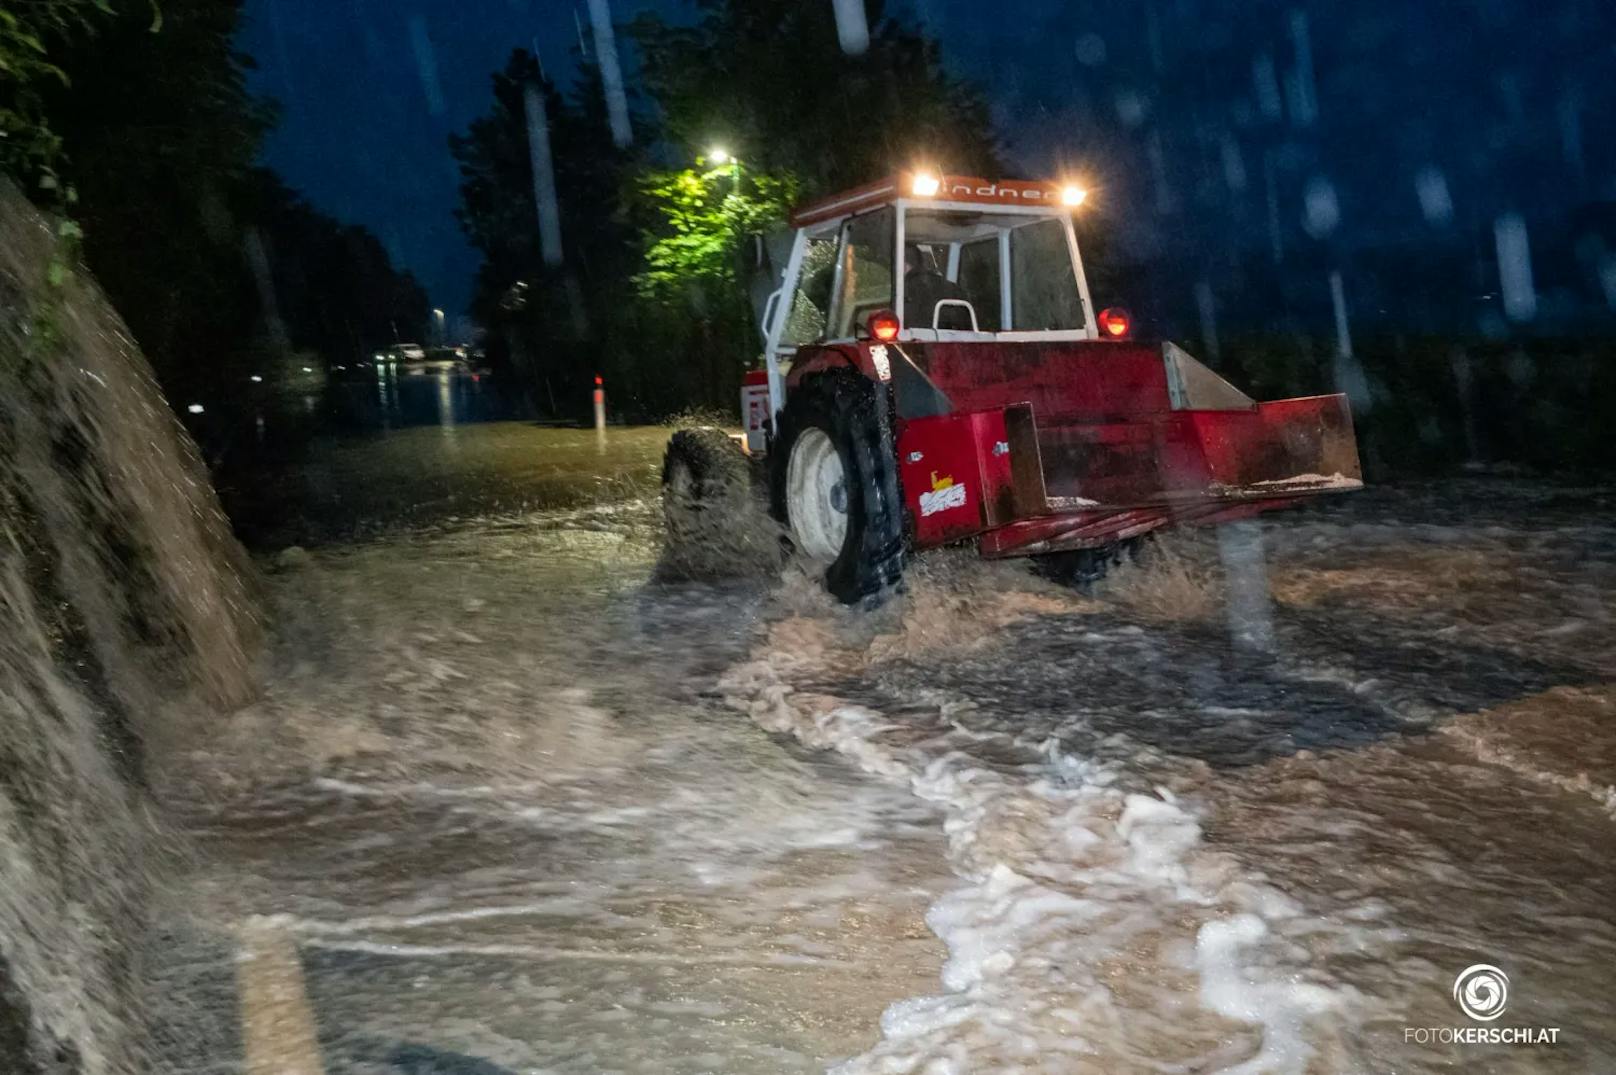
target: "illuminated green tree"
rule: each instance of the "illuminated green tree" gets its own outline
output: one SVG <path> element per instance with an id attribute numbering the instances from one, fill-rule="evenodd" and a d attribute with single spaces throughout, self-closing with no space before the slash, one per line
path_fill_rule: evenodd
<path id="1" fill-rule="evenodd" d="M 738 164 L 714 168 L 701 161 L 702 168 L 651 172 L 641 179 L 638 190 L 642 218 L 643 268 L 632 278 L 638 296 L 659 305 L 687 308 L 698 315 L 714 312 L 726 304 L 744 303 L 745 292 L 740 283 L 750 237 L 781 226 L 797 196 L 797 181 L 791 174 L 769 175 L 749 170 Z"/>

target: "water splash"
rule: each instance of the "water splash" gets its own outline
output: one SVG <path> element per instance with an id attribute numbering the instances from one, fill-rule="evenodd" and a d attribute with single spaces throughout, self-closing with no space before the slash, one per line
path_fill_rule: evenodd
<path id="1" fill-rule="evenodd" d="M 609 4 L 609 0 L 589 0 L 589 8 L 598 64 L 608 111 L 608 116 L 614 144 L 621 148 L 631 144 L 632 135 L 625 91 Z"/>
<path id="2" fill-rule="evenodd" d="M 1075 55 L 1080 63 L 1089 67 L 1097 67 L 1105 63 L 1107 56 L 1107 48 L 1104 38 L 1097 33 L 1089 32 L 1079 36 L 1075 43 Z"/>
<path id="3" fill-rule="evenodd" d="M 138 954 L 153 840 L 143 819 L 144 753 L 188 734 L 164 698 L 185 685 L 223 706 L 242 702 L 252 693 L 256 625 L 241 574 L 242 563 L 192 444 L 164 404 L 149 369 L 93 283 L 68 266 L 53 229 L 9 184 L 0 186 L 0 421 L 0 753 L 0 974 L 9 984 L 0 1009 L 0 1054 L 28 1070 L 113 1073 L 149 1070 Z"/>
<path id="4" fill-rule="evenodd" d="M 1229 633 L 1236 645 L 1262 652 L 1272 652 L 1275 642 L 1271 598 L 1261 524 L 1253 519 L 1224 525 L 1218 528 L 1218 546 L 1227 585 L 1226 615 Z"/>
<path id="5" fill-rule="evenodd" d="M 536 85 L 525 87 L 523 98 L 525 110 L 542 255 L 545 265 L 556 266 L 562 263 L 563 257 L 559 207 L 557 198 L 547 112 L 541 91 Z"/>
<path id="6" fill-rule="evenodd" d="M 1334 185 L 1325 177 L 1315 177 L 1309 181 L 1304 193 L 1304 225 L 1309 235 L 1321 239 L 1331 235 L 1339 225 L 1341 216 L 1338 197 Z"/>
<path id="7" fill-rule="evenodd" d="M 1309 21 L 1305 10 L 1298 8 L 1291 11 L 1288 18 L 1295 59 L 1294 73 L 1287 80 L 1293 122 L 1299 126 L 1309 126 L 1317 119 L 1318 109 Z"/>
<path id="8" fill-rule="evenodd" d="M 868 24 L 863 0 L 832 0 L 833 4 L 839 43 L 844 53 L 850 56 L 860 56 L 869 50 L 870 38 Z"/>
<path id="9" fill-rule="evenodd" d="M 1365 372 L 1354 352 L 1343 276 L 1340 271 L 1332 271 L 1328 277 L 1336 335 L 1336 346 L 1334 360 L 1334 380 L 1338 391 L 1346 393 L 1355 412 L 1361 414 L 1368 413 L 1373 401 Z"/>
<path id="10" fill-rule="evenodd" d="M 1537 314 L 1537 298 L 1534 285 L 1527 225 L 1523 217 L 1515 213 L 1507 213 L 1496 219 L 1494 227 L 1499 279 L 1505 315 L 1513 322 L 1531 321 Z"/>
<path id="11" fill-rule="evenodd" d="M 408 28 L 411 45 L 416 61 L 417 69 L 430 113 L 435 116 L 442 116 L 445 110 L 435 52 L 424 17 L 416 13 L 408 19 Z"/>
<path id="12" fill-rule="evenodd" d="M 1425 167 L 1416 174 L 1414 181 L 1417 197 L 1426 221 L 1434 226 L 1446 225 L 1452 221 L 1454 209 L 1447 181 L 1442 171 L 1434 167 Z"/>

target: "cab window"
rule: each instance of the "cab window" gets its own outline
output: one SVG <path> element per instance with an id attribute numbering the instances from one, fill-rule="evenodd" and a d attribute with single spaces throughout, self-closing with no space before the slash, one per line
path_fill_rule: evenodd
<path id="1" fill-rule="evenodd" d="M 822 339 L 826 336 L 836 265 L 837 235 L 808 237 L 799 274 L 797 290 L 786 313 L 780 340 L 782 346 L 796 347 Z"/>
<path id="2" fill-rule="evenodd" d="M 1039 331 L 1081 329 L 1086 324 L 1064 222 L 1057 219 L 1045 219 L 1014 228 L 1010 233 L 1010 274 L 1012 298 L 1012 329 L 1019 331 Z"/>
<path id="3" fill-rule="evenodd" d="M 850 218 L 843 227 L 833 273 L 833 297 L 830 309 L 829 338 L 851 338 L 870 313 L 893 305 L 893 252 L 895 237 L 895 213 L 890 207 Z"/>
<path id="4" fill-rule="evenodd" d="M 999 331 L 1001 327 L 1000 309 L 1001 301 L 1000 247 L 997 237 L 988 237 L 963 244 L 960 248 L 957 273 L 959 285 L 974 308 L 980 331 Z"/>

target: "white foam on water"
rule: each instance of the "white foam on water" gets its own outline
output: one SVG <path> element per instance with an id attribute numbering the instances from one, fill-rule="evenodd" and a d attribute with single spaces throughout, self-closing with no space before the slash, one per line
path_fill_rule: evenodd
<path id="1" fill-rule="evenodd" d="M 949 949 L 940 994 L 901 1001 L 884 1012 L 878 1045 L 832 1069 L 839 1075 L 881 1072 L 961 1072 L 1017 1069 L 1107 1071 L 1144 1067 L 1192 1070 L 1291 1071 L 1306 1069 L 1319 1041 L 1329 1038 L 1359 999 L 1352 989 L 1307 982 L 1304 956 L 1276 926 L 1296 927 L 1297 904 L 1203 844 L 1199 808 L 1166 790 L 1129 789 L 1128 774 L 1115 764 L 1065 753 L 1054 740 L 1035 745 L 1034 761 L 1014 766 L 985 762 L 969 748 L 989 735 L 943 730 L 929 738 L 873 709 L 798 690 L 794 685 L 848 666 L 849 654 L 803 641 L 828 639 L 830 633 L 786 620 L 763 648 L 764 655 L 731 670 L 720 683 L 728 701 L 771 730 L 788 732 L 810 746 L 835 750 L 869 772 L 903 782 L 918 796 L 943 807 L 951 866 L 965 882 L 932 905 L 926 922 Z"/>

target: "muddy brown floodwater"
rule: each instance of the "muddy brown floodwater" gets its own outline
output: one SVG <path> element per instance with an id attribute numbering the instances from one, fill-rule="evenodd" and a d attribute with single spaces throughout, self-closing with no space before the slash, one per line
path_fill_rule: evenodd
<path id="1" fill-rule="evenodd" d="M 383 501 L 407 507 L 373 535 L 263 557 L 276 636 L 264 699 L 154 763 L 191 853 L 169 887 L 152 977 L 163 997 L 165 1054 L 173 1071 L 661 1072 L 1599 1071 L 1616 1066 L 1616 493 L 1503 480 L 1380 490 L 1269 519 L 1243 536 L 1267 554 L 1266 650 L 1233 644 L 1217 539 L 1184 534 L 1086 598 L 956 551 L 923 558 L 900 599 L 872 615 L 837 608 L 793 565 L 760 577 L 697 583 L 659 578 L 658 431 L 627 431 L 600 454 L 576 432 L 497 424 L 454 429 L 454 453 L 420 460 L 431 487 L 471 509 L 412 510 L 411 461 L 446 437 L 434 429 L 352 446 L 291 480 L 387 522 Z M 1509 978 L 1505 1012 L 1479 1023 L 1455 1004 L 1454 978 L 1472 964 L 1494 964 Z M 1427 1030 L 1557 1027 L 1553 1045 L 1451 1044 Z M 491 507 L 475 487 L 531 491 Z"/>

